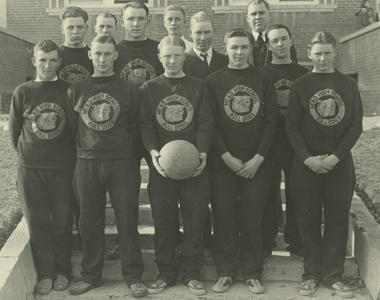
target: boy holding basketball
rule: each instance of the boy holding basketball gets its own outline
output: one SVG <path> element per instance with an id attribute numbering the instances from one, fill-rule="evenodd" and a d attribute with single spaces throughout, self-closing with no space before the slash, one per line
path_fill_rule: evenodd
<path id="1" fill-rule="evenodd" d="M 156 260 L 159 273 L 157 279 L 148 289 L 148 293 L 154 294 L 162 292 L 166 286 L 174 285 L 179 267 L 175 257 L 176 237 L 178 229 L 178 200 L 179 198 L 184 228 L 182 250 L 179 261 L 180 266 L 183 272 L 183 282 L 190 288 L 190 292 L 196 295 L 202 295 L 206 293 L 205 287 L 200 280 L 200 270 L 203 264 L 203 229 L 208 208 L 209 186 L 206 164 L 206 157 L 212 140 L 213 124 L 211 109 L 208 100 L 208 92 L 205 81 L 184 75 L 183 66 L 185 55 L 185 43 L 177 36 L 168 36 L 163 39 L 158 46 L 159 52 L 159 58 L 165 70 L 164 74 L 145 83 L 142 87 L 141 119 L 140 124 L 144 146 L 151 155 L 154 167 L 150 169 L 149 182 L 149 192 L 155 228 L 155 236 L 154 240 Z M 175 140 L 184 140 L 193 144 L 200 153 L 200 164 L 191 178 L 181 180 L 170 179 L 158 163 L 160 149 L 166 144 Z"/>
<path id="2" fill-rule="evenodd" d="M 212 288 L 214 292 L 226 292 L 236 276 L 237 268 L 241 264 L 243 276 L 251 292 L 259 294 L 265 291 L 261 281 L 261 275 L 263 271 L 263 259 L 261 241 L 261 220 L 270 184 L 271 172 L 268 162 L 265 158 L 275 135 L 277 118 L 272 79 L 269 74 L 250 66 L 247 61 L 252 49 L 252 41 L 249 33 L 241 29 L 235 29 L 226 33 L 224 40 L 224 48 L 229 58 L 229 66 L 209 75 L 207 82 L 216 125 L 209 162 L 211 173 L 211 185 L 212 191 L 211 202 L 214 215 L 214 226 L 213 255 L 219 278 Z"/>

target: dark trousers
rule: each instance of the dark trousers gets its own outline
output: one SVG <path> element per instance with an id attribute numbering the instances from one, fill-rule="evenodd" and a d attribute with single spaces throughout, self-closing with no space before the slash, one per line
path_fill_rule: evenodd
<path id="1" fill-rule="evenodd" d="M 94 160 L 78 159 L 74 175 L 74 189 L 81 211 L 79 223 L 84 254 L 82 261 L 82 280 L 89 283 L 99 285 L 101 278 L 104 263 L 105 243 L 105 236 L 104 232 L 105 222 L 106 191 L 108 191 L 117 222 L 120 249 L 122 276 L 129 286 L 135 283 L 142 282 L 142 275 L 144 271 L 138 227 L 139 204 L 138 200 L 140 176 L 138 164 L 134 158 L 129 159 L 109 160 Z"/>
<path id="2" fill-rule="evenodd" d="M 296 156 L 294 160 L 290 184 L 296 215 L 297 222 L 300 232 L 303 244 L 304 260 L 304 269 L 303 280 L 314 279 L 321 280 L 328 284 L 332 284 L 338 281 L 342 280 L 348 235 L 349 218 L 349 214 L 355 183 L 355 175 L 353 161 L 350 152 L 331 171 L 326 174 L 317 174 L 310 169 Z M 323 238 L 321 232 L 322 205 L 324 209 L 325 226 Z"/>
<path id="3" fill-rule="evenodd" d="M 219 276 L 224 276 L 235 277 L 239 263 L 241 263 L 243 276 L 245 280 L 252 279 L 260 279 L 263 271 L 263 260 L 261 238 L 261 220 L 269 187 L 269 183 L 271 172 L 268 162 L 264 161 L 252 179 L 247 179 L 237 176 L 219 157 L 210 159 L 209 165 L 211 170 L 211 186 L 212 192 L 211 201 L 214 217 L 213 254 L 214 260 L 217 270 Z"/>
<path id="4" fill-rule="evenodd" d="M 70 278 L 71 274 L 71 265 L 70 261 L 71 253 L 71 240 L 72 220 L 73 214 L 71 205 L 74 197 L 72 185 L 73 169 L 55 170 L 47 170 L 26 168 L 19 165 L 17 179 L 17 188 L 22 210 L 29 229 L 31 247 L 36 268 L 39 280 L 47 278 L 53 279 L 59 274 Z"/>
<path id="5" fill-rule="evenodd" d="M 262 234 L 263 250 L 271 250 L 276 246 L 275 239 L 278 233 L 278 201 L 282 199 L 279 194 L 281 183 L 281 170 L 284 170 L 285 180 L 286 215 L 286 222 L 284 230 L 284 241 L 296 249 L 302 249 L 302 243 L 295 216 L 290 188 L 290 179 L 294 157 L 294 150 L 284 148 L 280 151 L 276 151 L 270 158 L 272 167 L 272 176 L 271 185 L 262 220 Z"/>
<path id="6" fill-rule="evenodd" d="M 203 231 L 208 205 L 209 194 L 210 190 L 207 169 L 206 167 L 199 176 L 190 178 L 183 180 L 175 180 L 161 176 L 155 168 L 151 168 L 150 172 L 148 189 L 154 222 L 155 230 L 154 242 L 157 268 L 159 273 L 158 278 L 163 280 L 170 285 L 174 286 L 179 266 L 175 259 L 175 252 L 176 240 L 178 229 L 178 200 L 179 198 L 181 212 L 183 223 L 183 233 L 182 252 L 179 259 L 179 263 L 183 273 L 183 281 L 186 285 L 191 280 L 200 280 L 201 275 L 199 271 L 203 264 Z"/>

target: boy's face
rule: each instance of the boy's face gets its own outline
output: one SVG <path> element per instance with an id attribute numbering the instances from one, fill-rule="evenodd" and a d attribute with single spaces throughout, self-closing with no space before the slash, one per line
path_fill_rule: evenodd
<path id="1" fill-rule="evenodd" d="M 209 22 L 197 22 L 193 24 L 189 30 L 189 34 L 193 41 L 195 48 L 199 50 L 201 52 L 206 52 L 210 49 L 212 42 L 214 34 L 214 30 L 212 24 Z"/>
<path id="2" fill-rule="evenodd" d="M 99 16 L 96 21 L 96 23 L 94 26 L 94 30 L 97 36 L 104 34 L 108 35 L 112 37 L 117 29 L 115 22 L 115 21 L 112 17 L 110 18 L 106 18 L 102 16 Z"/>
<path id="3" fill-rule="evenodd" d="M 82 17 L 71 17 L 66 19 L 62 22 L 61 29 L 62 34 L 64 34 L 65 38 L 64 45 L 71 48 L 82 48 L 83 46 L 83 41 L 85 37 L 88 27 L 85 23 Z"/>
<path id="4" fill-rule="evenodd" d="M 290 58 L 290 49 L 292 45 L 292 42 L 286 29 L 282 28 L 278 29 L 275 29 L 271 30 L 268 34 L 268 42 L 267 46 L 268 48 L 276 58 L 281 59 Z"/>
<path id="5" fill-rule="evenodd" d="M 89 58 L 93 61 L 94 69 L 94 75 L 98 77 L 102 77 L 109 76 L 113 74 L 113 66 L 114 60 L 116 60 L 118 56 L 118 52 L 116 50 L 114 45 L 109 43 L 102 43 L 94 42 L 91 46 L 91 51 L 89 51 Z"/>
<path id="6" fill-rule="evenodd" d="M 248 8 L 246 17 L 249 24 L 252 30 L 256 32 L 261 32 L 265 31 L 268 27 L 270 20 L 271 15 L 270 13 L 263 2 L 259 3 L 261 4 L 251 4 Z"/>
<path id="7" fill-rule="evenodd" d="M 58 57 L 58 54 L 56 50 L 47 53 L 42 50 L 38 50 L 36 54 L 31 59 L 33 64 L 36 68 L 37 79 L 41 80 L 42 81 L 51 81 L 57 76 L 57 72 L 58 68 L 61 63 L 61 58 Z"/>
<path id="8" fill-rule="evenodd" d="M 182 74 L 183 66 L 186 54 L 185 55 L 184 49 L 180 46 L 175 46 L 167 45 L 162 47 L 161 46 L 160 52 L 158 55 L 159 59 L 161 62 L 165 70 L 165 74 L 169 76 L 170 77 L 175 77 L 178 75 Z"/>
<path id="9" fill-rule="evenodd" d="M 311 59 L 314 66 L 313 71 L 313 72 L 318 73 L 330 73 L 334 72 L 333 66 L 333 62 L 336 55 L 336 50 L 333 45 L 329 44 L 323 44 L 317 43 L 313 45 L 311 49 L 307 51 L 309 59 Z"/>
<path id="10" fill-rule="evenodd" d="M 183 34 L 183 29 L 185 24 L 185 20 L 184 16 L 182 12 L 177 10 L 171 10 L 164 16 L 164 20 L 163 22 L 166 29 L 169 35 L 173 36 L 177 36 L 181 37 Z"/>
<path id="11" fill-rule="evenodd" d="M 121 22 L 126 31 L 126 40 L 143 40 L 145 37 L 146 28 L 149 22 L 146 12 L 143 8 L 138 8 L 128 7 L 124 12 Z"/>
<path id="12" fill-rule="evenodd" d="M 246 37 L 233 37 L 228 39 L 224 48 L 227 55 L 228 55 L 229 59 L 229 67 L 233 69 L 242 69 L 248 67 L 248 63 L 247 61 L 252 48 L 250 44 L 249 39 Z"/>

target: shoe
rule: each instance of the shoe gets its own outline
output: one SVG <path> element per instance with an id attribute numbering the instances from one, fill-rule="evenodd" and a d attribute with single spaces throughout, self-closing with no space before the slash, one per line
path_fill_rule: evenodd
<path id="1" fill-rule="evenodd" d="M 132 284 L 130 287 L 132 297 L 137 298 L 145 297 L 147 294 L 147 289 L 144 284 L 145 283 L 140 282 L 138 283 Z"/>
<path id="2" fill-rule="evenodd" d="M 213 291 L 218 293 L 222 293 L 227 291 L 232 283 L 232 278 L 230 277 L 220 277 L 218 281 L 213 285 Z"/>
<path id="3" fill-rule="evenodd" d="M 300 257 L 304 257 L 303 251 L 302 248 L 297 248 L 291 245 L 290 245 L 286 247 L 286 250 L 290 252 L 290 253 Z"/>
<path id="4" fill-rule="evenodd" d="M 119 259 L 120 257 L 119 245 L 117 244 L 115 244 L 113 248 L 105 254 L 104 260 L 105 259 L 107 261 L 113 261 Z"/>
<path id="5" fill-rule="evenodd" d="M 214 264 L 214 262 L 211 250 L 209 249 L 204 249 L 204 258 L 203 262 L 208 266 L 213 266 Z"/>
<path id="6" fill-rule="evenodd" d="M 310 296 L 314 294 L 318 285 L 318 281 L 315 279 L 308 279 L 302 283 L 299 290 L 299 294 L 303 296 Z"/>
<path id="7" fill-rule="evenodd" d="M 260 281 L 261 280 L 255 279 L 250 279 L 246 281 L 248 285 L 249 291 L 256 294 L 261 294 L 265 292 L 265 288 L 264 287 Z"/>
<path id="8" fill-rule="evenodd" d="M 66 290 L 69 286 L 69 281 L 67 277 L 63 275 L 58 274 L 53 286 L 55 291 L 61 291 Z"/>
<path id="9" fill-rule="evenodd" d="M 74 295 L 78 295 L 83 294 L 99 286 L 79 280 L 78 281 L 72 282 L 72 283 L 68 290 L 70 294 Z"/>
<path id="10" fill-rule="evenodd" d="M 159 279 L 157 280 L 147 288 L 148 295 L 149 294 L 157 294 L 163 292 L 165 287 L 168 286 L 166 282 L 161 279 Z"/>
<path id="11" fill-rule="evenodd" d="M 335 282 L 332 286 L 332 287 L 337 295 L 340 297 L 347 298 L 351 298 L 355 295 L 354 294 L 351 288 L 345 284 L 341 282 Z"/>
<path id="12" fill-rule="evenodd" d="M 204 284 L 201 282 L 197 280 L 192 280 L 187 284 L 189 288 L 191 293 L 195 295 L 204 295 L 206 294 L 206 290 Z"/>
<path id="13" fill-rule="evenodd" d="M 43 295 L 47 295 L 52 291 L 52 287 L 53 283 L 52 279 L 48 278 L 47 278 L 39 281 L 36 287 L 35 292 L 38 294 Z"/>

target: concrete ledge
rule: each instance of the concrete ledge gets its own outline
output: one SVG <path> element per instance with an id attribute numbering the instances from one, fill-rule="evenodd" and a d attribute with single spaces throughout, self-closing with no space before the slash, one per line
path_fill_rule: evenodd
<path id="1" fill-rule="evenodd" d="M 23 299 L 30 300 L 35 299 L 33 294 L 35 286 L 37 282 L 37 275 L 35 269 L 29 242 L 29 232 L 24 218 L 23 218 L 0 252 L 0 299 L 8 300 L 15 299 Z"/>
<path id="2" fill-rule="evenodd" d="M 359 197 L 355 194 L 353 198 L 350 212 L 354 238 L 354 252 L 353 254 L 359 267 L 359 274 L 364 281 L 370 293 L 374 299 L 380 299 L 380 225 L 375 220 Z"/>
<path id="3" fill-rule="evenodd" d="M 375 30 L 380 27 L 380 23 L 378 22 L 376 22 L 363 28 L 348 35 L 341 38 L 340 41 L 342 44 L 350 40 L 363 35 L 371 31 Z"/>

